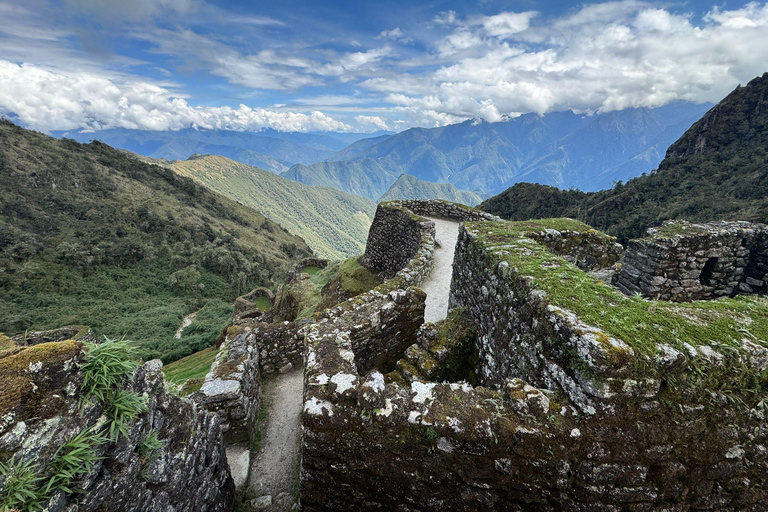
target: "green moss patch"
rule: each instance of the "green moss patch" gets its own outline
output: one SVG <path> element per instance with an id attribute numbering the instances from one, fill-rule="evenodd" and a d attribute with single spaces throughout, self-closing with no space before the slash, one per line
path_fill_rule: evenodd
<path id="1" fill-rule="evenodd" d="M 545 247 L 526 237 L 525 233 L 537 226 L 559 229 L 570 229 L 583 230 L 586 225 L 570 219 L 547 219 L 542 221 L 520 222 L 476 222 L 467 224 L 467 229 L 477 233 L 477 240 L 495 262 L 506 261 L 517 276 L 531 276 L 534 287 L 546 293 L 546 300 L 552 304 L 573 312 L 583 321 L 625 342 L 640 354 L 651 355 L 657 353 L 657 344 L 667 344 L 685 351 L 684 344 L 723 347 L 723 353 L 741 349 L 742 340 L 746 339 L 768 347 L 768 298 L 756 296 L 745 296 L 687 303 L 678 303 L 646 300 L 638 296 L 628 296 L 583 272 L 560 257 L 550 253 Z"/>
<path id="2" fill-rule="evenodd" d="M 10 412 L 16 412 L 22 418 L 40 417 L 47 418 L 57 413 L 64 403 L 60 395 L 72 376 L 71 370 L 65 363 L 80 356 L 84 345 L 78 341 L 69 340 L 61 342 L 44 343 L 30 347 L 7 350 L 0 357 L 0 416 Z"/>
<path id="3" fill-rule="evenodd" d="M 369 291 L 382 283 L 381 277 L 367 269 L 360 264 L 357 257 L 346 259 L 341 265 L 339 274 L 341 287 L 351 296 L 358 295 Z"/>

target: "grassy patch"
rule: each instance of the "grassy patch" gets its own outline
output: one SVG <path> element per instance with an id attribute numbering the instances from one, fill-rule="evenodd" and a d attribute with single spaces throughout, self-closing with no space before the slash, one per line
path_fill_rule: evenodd
<path id="1" fill-rule="evenodd" d="M 323 287 L 332 279 L 338 276 L 339 272 L 340 264 L 338 262 L 329 264 L 325 269 L 318 269 L 318 272 L 311 274 L 309 279 L 297 281 L 291 284 L 290 290 L 297 298 L 299 305 L 299 313 L 298 318 L 307 318 L 313 315 L 322 298 L 321 293 Z"/>
<path id="2" fill-rule="evenodd" d="M 307 266 L 302 269 L 301 272 L 306 273 L 312 276 L 316 275 L 323 270 L 318 267 L 312 266 Z"/>
<path id="3" fill-rule="evenodd" d="M 339 275 L 342 288 L 354 296 L 369 291 L 383 282 L 379 276 L 359 264 L 358 257 L 354 257 L 346 260 L 341 264 Z"/>
<path id="4" fill-rule="evenodd" d="M 721 346 L 731 350 L 741 350 L 741 339 L 748 339 L 768 347 L 768 298 L 756 296 L 745 296 L 687 303 L 678 303 L 646 300 L 640 297 L 628 296 L 581 271 L 560 257 L 548 252 L 546 248 L 525 236 L 532 226 L 531 222 L 475 222 L 467 225 L 467 229 L 478 231 L 478 240 L 495 260 L 507 262 L 519 276 L 532 276 L 535 287 L 546 292 L 548 302 L 573 312 L 583 321 L 615 337 L 622 339 L 640 354 L 652 355 L 656 353 L 658 344 L 668 344 L 684 351 L 683 344 Z M 558 229 L 573 222 L 567 219 L 550 219 L 533 223 Z"/>
<path id="5" fill-rule="evenodd" d="M 202 379 L 209 371 L 218 351 L 215 347 L 210 347 L 176 361 L 164 367 L 164 372 L 165 378 L 171 382 L 181 385 L 185 383 L 188 379 Z"/>
<path id="6" fill-rule="evenodd" d="M 260 310 L 265 311 L 272 308 L 272 302 L 267 296 L 261 296 L 256 298 L 253 302 L 255 306 L 259 308 Z"/>

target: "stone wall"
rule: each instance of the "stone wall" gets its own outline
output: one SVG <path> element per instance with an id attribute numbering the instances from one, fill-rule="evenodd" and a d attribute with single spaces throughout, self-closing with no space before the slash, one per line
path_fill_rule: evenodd
<path id="1" fill-rule="evenodd" d="M 449 308 L 465 308 L 479 329 L 476 352 L 480 365 L 478 372 L 479 383 L 487 387 L 500 389 L 508 378 L 519 377 L 536 386 L 563 391 L 584 414 L 595 414 L 596 400 L 603 392 L 603 387 L 583 376 L 586 372 L 616 379 L 626 374 L 635 359 L 634 350 L 622 341 L 586 324 L 573 315 L 548 302 L 528 276 L 520 276 L 504 262 L 498 263 L 473 231 L 462 228 L 457 242 Z M 581 372 L 575 368 L 576 359 L 582 365 Z"/>
<path id="2" fill-rule="evenodd" d="M 629 241 L 617 286 L 627 294 L 639 293 L 649 298 L 678 301 L 709 299 L 739 294 L 766 293 L 768 289 L 768 226 L 743 222 L 720 222 L 704 224 L 691 224 L 684 222 L 666 222 L 660 229 L 649 229 L 647 238 Z"/>
<path id="3" fill-rule="evenodd" d="M 462 228 L 456 251 L 451 305 L 465 307 L 478 330 L 479 373 L 486 387 L 415 380 L 406 386 L 386 379 L 381 368 L 358 364 L 354 326 L 347 325 L 346 315 L 314 325 L 307 333 L 307 358 L 303 428 L 302 507 L 308 511 L 409 510 L 436 511 L 507 510 L 529 511 L 621 511 L 764 510 L 767 499 L 768 428 L 764 419 L 765 381 L 758 376 L 768 368 L 768 350 L 760 344 L 743 339 L 743 350 L 729 351 L 727 358 L 709 346 L 680 350 L 660 345 L 656 356 L 640 355 L 621 340 L 591 326 L 550 301 L 530 276 L 521 275 L 498 257 L 510 251 L 527 252 L 533 240 L 479 239 L 479 229 Z M 757 396 L 745 391 L 736 375 L 756 377 Z"/>
<path id="4" fill-rule="evenodd" d="M 397 207 L 404 208 L 417 215 L 432 217 L 436 217 L 460 221 L 501 220 L 499 217 L 465 205 L 441 200 L 398 200 L 382 203 L 390 207 Z"/>
<path id="5" fill-rule="evenodd" d="M 146 363 L 136 370 L 126 389 L 144 395 L 148 409 L 129 425 L 127 432 L 117 443 L 106 442 L 97 447 L 100 458 L 89 473 L 78 479 L 81 492 L 68 496 L 58 491 L 43 505 L 46 512 L 130 512 L 138 510 L 152 512 L 229 511 L 234 502 L 234 487 L 224 452 L 219 418 L 193 402 L 168 393 L 164 387 L 160 360 Z M 0 358 L 4 408 L 0 425 L 0 461 L 20 460 L 37 462 L 40 475 L 49 475 L 50 464 L 59 447 L 87 428 L 97 428 L 105 420 L 100 406 L 90 404 L 80 405 L 80 378 L 77 368 L 82 356 L 82 345 L 74 340 L 39 344 L 25 349 L 5 352 Z M 151 457 L 139 453 L 139 443 L 153 430 L 165 445 Z"/>
<path id="6" fill-rule="evenodd" d="M 575 264 L 583 271 L 594 271 L 609 268 L 620 262 L 623 252 L 623 246 L 617 242 L 616 238 L 597 231 L 593 229 L 581 232 L 569 230 L 544 229 L 540 231 L 532 231 L 525 235 L 547 247 L 551 252 L 563 256 L 566 260 Z"/>
<path id="7" fill-rule="evenodd" d="M 422 231 L 430 231 L 434 239 L 434 225 L 429 221 L 422 219 L 403 208 L 381 204 L 377 208 L 374 220 L 370 228 L 365 252 L 360 262 L 363 266 L 385 278 L 391 278 L 413 258 L 422 243 Z M 397 243 L 393 244 L 394 239 Z"/>

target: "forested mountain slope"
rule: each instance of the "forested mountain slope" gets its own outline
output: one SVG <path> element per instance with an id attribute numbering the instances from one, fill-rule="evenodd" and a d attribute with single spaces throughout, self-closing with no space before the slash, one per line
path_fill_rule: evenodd
<path id="1" fill-rule="evenodd" d="M 624 240 L 642 235 L 647 227 L 656 225 L 667 219 L 684 219 L 693 221 L 740 220 L 768 223 L 768 72 L 745 85 L 740 86 L 709 111 L 668 148 L 666 156 L 656 171 L 603 191 L 592 193 L 558 190 L 551 187 L 521 183 L 482 203 L 482 209 L 509 219 L 523 219 L 541 217 L 566 216 L 577 218 L 617 236 Z"/>
<path id="2" fill-rule="evenodd" d="M 368 231 L 376 207 L 370 200 L 331 188 L 311 186 L 289 180 L 275 174 L 222 157 L 213 155 L 197 156 L 167 164 L 178 174 L 192 178 L 215 191 L 259 211 L 291 232 L 302 237 L 319 256 L 331 259 L 342 259 L 364 252 Z"/>
<path id="3" fill-rule="evenodd" d="M 0 121 L 0 331 L 10 334 L 71 324 L 90 325 L 97 333 L 116 338 L 125 336 L 139 343 L 144 357 L 161 357 L 167 362 L 209 346 L 231 314 L 233 298 L 257 285 L 272 286 L 281 281 L 295 261 L 312 253 L 304 241 L 258 213 L 162 167 L 147 164 L 101 143 L 81 144 L 71 140 L 59 140 Z M 178 340 L 173 337 L 184 316 L 198 310 L 197 317 Z"/>

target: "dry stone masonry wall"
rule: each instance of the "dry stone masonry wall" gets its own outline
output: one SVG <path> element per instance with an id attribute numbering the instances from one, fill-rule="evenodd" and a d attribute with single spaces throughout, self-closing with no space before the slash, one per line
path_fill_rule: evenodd
<path id="1" fill-rule="evenodd" d="M 97 447 L 99 459 L 78 485 L 83 491 L 69 496 L 58 490 L 43 506 L 46 512 L 130 512 L 138 510 L 152 512 L 229 511 L 234 501 L 234 488 L 225 455 L 219 418 L 194 402 L 181 398 L 165 391 L 160 360 L 153 360 L 138 368 L 124 390 L 145 396 L 147 408 L 129 427 L 117 443 L 105 442 Z M 63 444 L 87 429 L 98 428 L 105 420 L 101 406 L 87 403 L 80 405 L 80 378 L 78 368 L 84 348 L 79 341 L 45 342 L 25 349 L 15 349 L 0 354 L 3 389 L 3 408 L 0 421 L 0 461 L 33 461 L 41 475 L 49 475 L 54 455 Z M 149 458 L 138 447 L 150 432 L 155 432 L 164 445 Z"/>
<path id="2" fill-rule="evenodd" d="M 679 222 L 666 222 L 661 228 L 649 230 L 649 237 L 629 242 L 617 286 L 627 294 L 638 293 L 650 298 L 677 301 L 709 299 L 740 294 L 766 293 L 768 289 L 768 226 L 743 222 L 720 222 L 704 224 L 692 224 Z"/>
<path id="3" fill-rule="evenodd" d="M 508 224 L 482 222 L 464 225 L 457 246 L 451 304 L 464 307 L 477 328 L 478 372 L 483 386 L 420 380 L 400 384 L 383 376 L 388 368 L 358 363 L 358 352 L 371 332 L 356 327 L 376 318 L 378 310 L 398 307 L 391 292 L 401 281 L 383 283 L 390 295 L 365 294 L 308 330 L 301 499 L 304 510 L 411 510 L 434 511 L 508 510 L 555 511 L 619 511 L 764 510 L 767 501 L 768 431 L 760 401 L 766 399 L 764 371 L 768 368 L 768 352 L 761 342 L 744 339 L 740 348 L 723 353 L 709 346 L 678 348 L 659 346 L 650 355 L 558 306 L 532 276 L 521 274 L 505 260 L 508 254 L 539 256 L 542 246 L 516 229 L 504 237 L 493 231 Z M 385 240 L 374 240 L 383 260 L 386 250 Z M 567 262 L 548 259 L 554 273 Z"/>

